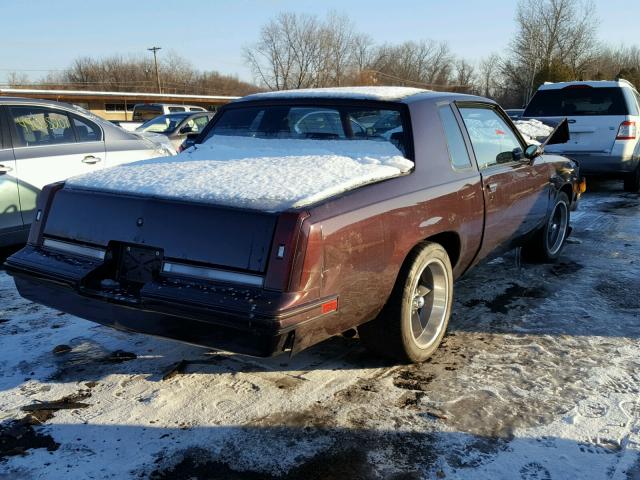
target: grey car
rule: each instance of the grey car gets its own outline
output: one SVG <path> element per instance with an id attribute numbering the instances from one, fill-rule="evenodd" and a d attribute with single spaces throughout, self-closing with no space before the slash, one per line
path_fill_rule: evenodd
<path id="1" fill-rule="evenodd" d="M 188 135 L 199 134 L 214 116 L 213 112 L 181 112 L 162 115 L 148 121 L 136 129 L 136 132 L 147 134 L 157 134 L 166 136 L 171 142 L 174 148 L 178 149 L 186 139 Z"/>
<path id="2" fill-rule="evenodd" d="M 24 242 L 35 214 L 36 196 L 44 185 L 107 167 L 142 159 L 175 154 L 174 150 L 164 137 L 157 139 L 143 137 L 138 134 L 126 131 L 77 106 L 50 101 L 22 98 L 0 97 L 0 247 Z"/>

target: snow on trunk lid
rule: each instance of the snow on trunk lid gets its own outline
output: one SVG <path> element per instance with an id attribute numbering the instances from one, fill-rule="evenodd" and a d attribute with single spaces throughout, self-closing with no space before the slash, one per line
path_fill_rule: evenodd
<path id="1" fill-rule="evenodd" d="M 309 205 L 364 185 L 403 174 L 414 168 L 413 162 L 405 158 L 393 144 L 384 140 L 327 140 L 261 139 L 246 137 L 217 135 L 204 144 L 198 145 L 174 157 L 159 158 L 131 163 L 73 178 L 67 182 L 67 188 L 84 189 L 204 203 L 271 212 L 277 212 Z"/>

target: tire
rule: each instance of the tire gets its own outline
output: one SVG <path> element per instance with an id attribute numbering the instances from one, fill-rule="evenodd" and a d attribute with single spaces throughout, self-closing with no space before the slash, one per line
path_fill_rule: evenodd
<path id="1" fill-rule="evenodd" d="M 545 223 L 545 226 L 539 230 L 523 248 L 522 251 L 524 258 L 530 261 L 545 262 L 551 262 L 556 260 L 560 255 L 565 245 L 570 227 L 570 206 L 568 197 L 564 192 L 560 192 L 557 196 L 553 207 Z"/>
<path id="2" fill-rule="evenodd" d="M 426 242 L 410 254 L 400 272 L 393 290 L 385 306 L 376 319 L 360 326 L 358 330 L 361 340 L 368 349 L 379 355 L 385 356 L 404 363 L 421 362 L 429 358 L 438 347 L 446 331 L 451 311 L 453 299 L 453 275 L 449 256 L 440 244 Z"/>
<path id="3" fill-rule="evenodd" d="M 638 166 L 634 172 L 628 175 L 624 179 L 624 191 L 628 192 L 632 192 L 636 193 L 640 191 L 640 166 Z"/>

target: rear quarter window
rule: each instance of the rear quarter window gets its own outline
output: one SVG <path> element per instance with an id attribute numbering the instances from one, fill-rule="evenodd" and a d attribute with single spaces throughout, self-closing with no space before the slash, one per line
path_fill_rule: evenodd
<path id="1" fill-rule="evenodd" d="M 439 113 L 444 131 L 451 164 L 455 169 L 464 169 L 472 167 L 471 162 L 461 130 L 459 125 L 450 106 L 439 107 Z"/>
<path id="2" fill-rule="evenodd" d="M 629 104 L 621 87 L 607 87 L 603 88 L 584 86 L 577 87 L 568 87 L 561 89 L 538 90 L 527 107 L 523 116 L 528 117 L 597 116 L 610 115 L 630 115 Z"/>

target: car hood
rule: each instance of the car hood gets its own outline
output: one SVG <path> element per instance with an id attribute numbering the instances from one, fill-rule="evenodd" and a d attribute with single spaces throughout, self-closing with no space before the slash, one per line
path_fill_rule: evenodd
<path id="1" fill-rule="evenodd" d="M 73 178 L 67 181 L 66 188 L 84 189 L 208 203 L 212 204 L 274 212 L 307 206 L 367 184 L 404 174 L 413 169 L 413 162 L 403 157 L 400 151 L 390 142 L 369 140 L 317 140 L 263 139 L 229 136 L 215 136 L 204 144 L 197 145 L 176 156 L 139 161 Z"/>

